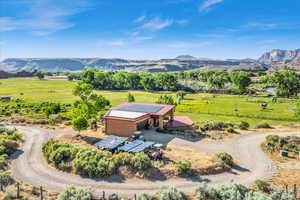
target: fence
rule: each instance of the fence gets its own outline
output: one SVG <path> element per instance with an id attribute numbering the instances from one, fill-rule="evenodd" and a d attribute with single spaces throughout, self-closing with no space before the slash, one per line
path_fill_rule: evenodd
<path id="1" fill-rule="evenodd" d="M 117 194 L 107 195 L 105 191 L 103 191 L 102 194 L 102 196 L 98 197 L 93 197 L 93 200 L 121 200 L 124 198 L 120 198 Z M 286 193 L 291 192 L 292 192 L 296 200 L 300 200 L 300 196 L 298 196 L 297 190 L 298 192 L 298 187 L 295 183 L 290 189 L 288 185 L 286 185 L 284 186 L 284 190 Z M 40 186 L 39 189 L 39 194 L 40 200 L 44 200 L 44 190 L 42 186 Z M 20 191 L 20 183 L 17 182 L 16 184 L 17 194 L 16 198 L 19 199 L 21 198 Z M 134 198 L 130 198 L 133 200 L 137 200 L 137 196 L 135 193 L 133 197 Z M 237 197 L 236 198 L 237 200 Z"/>

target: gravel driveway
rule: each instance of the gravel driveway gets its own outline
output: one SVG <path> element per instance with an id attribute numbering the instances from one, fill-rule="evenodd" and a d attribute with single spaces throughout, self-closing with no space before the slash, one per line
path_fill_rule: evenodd
<path id="1" fill-rule="evenodd" d="M 235 183 L 250 184 L 257 179 L 269 179 L 275 173 L 276 169 L 272 162 L 262 151 L 259 144 L 264 140 L 265 136 L 272 133 L 259 133 L 237 136 L 229 140 L 222 142 L 212 142 L 204 141 L 192 142 L 181 139 L 175 138 L 170 141 L 171 144 L 185 146 L 207 152 L 227 152 L 233 155 L 240 166 L 230 172 L 223 173 L 219 175 L 215 175 L 201 176 L 201 178 L 176 178 L 163 181 L 140 180 L 136 179 L 124 180 L 116 178 L 100 179 L 91 179 L 59 171 L 47 165 L 43 158 L 41 149 L 42 143 L 48 140 L 56 134 L 55 131 L 41 128 L 17 126 L 16 128 L 25 135 L 26 138 L 22 148 L 23 152 L 12 162 L 12 167 L 13 175 L 17 180 L 37 186 L 42 186 L 47 189 L 56 191 L 60 191 L 69 185 L 82 186 L 91 188 L 95 195 L 101 196 L 104 190 L 107 194 L 116 193 L 123 195 L 131 196 L 142 192 L 153 193 L 157 192 L 162 187 L 172 185 L 186 192 L 193 192 L 200 181 L 207 181 L 209 185 L 217 185 Z M 300 133 L 280 133 L 280 135 L 300 135 Z"/>

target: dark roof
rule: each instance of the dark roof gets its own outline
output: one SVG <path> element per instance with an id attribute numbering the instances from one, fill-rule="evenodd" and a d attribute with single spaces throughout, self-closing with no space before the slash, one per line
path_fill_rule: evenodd
<path id="1" fill-rule="evenodd" d="M 119 110 L 135 112 L 141 112 L 156 115 L 163 115 L 174 109 L 175 106 L 173 105 L 155 104 L 141 103 L 129 102 L 131 103 L 124 103 L 112 109 Z"/>

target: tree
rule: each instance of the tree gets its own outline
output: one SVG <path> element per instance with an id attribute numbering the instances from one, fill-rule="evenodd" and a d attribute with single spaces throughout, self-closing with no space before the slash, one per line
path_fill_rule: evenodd
<path id="1" fill-rule="evenodd" d="M 158 74 L 157 75 L 157 80 L 159 85 L 161 89 L 168 91 L 172 91 L 176 89 L 177 87 L 178 82 L 177 78 L 174 74 L 168 73 L 160 73 Z"/>
<path id="2" fill-rule="evenodd" d="M 276 92 L 277 96 L 282 96 L 287 97 L 296 96 L 300 89 L 300 77 L 296 72 L 289 70 L 282 70 L 284 71 L 280 71 L 276 72 L 269 77 L 269 83 L 270 83 L 276 87 Z"/>
<path id="3" fill-rule="evenodd" d="M 156 79 L 151 75 L 145 75 L 147 76 L 143 76 L 141 80 L 141 83 L 143 87 L 146 91 L 153 91 L 157 89 L 156 83 Z"/>
<path id="4" fill-rule="evenodd" d="M 232 72 L 230 75 L 230 79 L 231 81 L 234 85 L 239 91 L 240 92 L 245 92 L 247 88 L 251 83 L 250 74 L 246 72 Z"/>
<path id="5" fill-rule="evenodd" d="M 177 99 L 179 105 L 183 99 L 184 101 L 184 98 L 186 94 L 184 91 L 179 91 L 176 93 L 176 97 Z"/>
<path id="6" fill-rule="evenodd" d="M 74 130 L 79 131 L 79 132 L 88 128 L 88 120 L 83 116 L 79 116 L 77 117 L 72 119 L 72 126 Z"/>
<path id="7" fill-rule="evenodd" d="M 128 73 L 127 78 L 128 76 L 128 83 L 129 89 L 139 89 L 141 85 L 140 81 L 141 79 L 140 75 L 137 73 Z"/>
<path id="8" fill-rule="evenodd" d="M 78 126 L 75 125 L 76 124 L 81 124 L 80 127 L 87 128 L 86 126 L 83 126 L 85 122 L 83 118 L 88 122 L 94 122 L 90 125 L 94 125 L 96 120 L 99 118 L 99 112 L 103 110 L 108 106 L 110 105 L 110 103 L 104 96 L 93 93 L 93 87 L 91 84 L 83 83 L 78 83 L 73 90 L 73 95 L 80 97 L 80 100 L 77 100 L 74 104 L 73 110 L 72 113 L 74 122 L 75 127 L 74 125 L 73 127 L 78 130 Z M 80 118 L 81 119 L 77 119 L 75 118 Z M 82 130 L 84 129 L 79 129 Z"/>
<path id="9" fill-rule="evenodd" d="M 228 73 L 221 72 L 219 73 L 215 73 L 211 76 L 208 77 L 208 83 L 212 88 L 217 89 L 223 89 L 226 83 L 229 82 L 229 78 L 227 74 Z"/>
<path id="10" fill-rule="evenodd" d="M 161 95 L 156 102 L 158 104 L 163 104 L 176 105 L 176 103 L 173 97 L 174 96 L 165 95 Z"/>
<path id="11" fill-rule="evenodd" d="M 129 93 L 128 92 L 127 101 L 130 102 L 135 102 L 135 98 L 133 94 Z"/>
<path id="12" fill-rule="evenodd" d="M 44 79 L 45 73 L 43 71 L 39 70 L 37 72 L 36 71 L 34 75 L 38 77 L 40 80 Z"/>

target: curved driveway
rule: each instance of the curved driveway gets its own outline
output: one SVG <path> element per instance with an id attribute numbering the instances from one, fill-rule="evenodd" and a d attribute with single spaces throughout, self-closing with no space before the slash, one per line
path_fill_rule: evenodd
<path id="1" fill-rule="evenodd" d="M 23 152 L 12 163 L 12 169 L 14 177 L 18 180 L 27 183 L 38 186 L 42 186 L 49 190 L 59 191 L 70 185 L 86 187 L 91 187 L 95 195 L 101 195 L 104 190 L 107 194 L 116 193 L 123 195 L 131 195 L 143 192 L 154 193 L 158 191 L 161 187 L 166 186 L 173 185 L 182 190 L 188 192 L 193 192 L 200 181 L 207 181 L 210 185 L 215 185 L 235 183 L 250 184 L 257 179 L 268 179 L 272 177 L 276 171 L 276 169 L 272 162 L 262 151 L 259 144 L 264 140 L 265 136 L 272 133 L 259 133 L 237 136 L 232 139 L 222 142 L 209 142 L 205 141 L 191 142 L 182 139 L 174 138 L 170 143 L 178 145 L 186 146 L 200 150 L 210 152 L 219 152 L 224 151 L 232 154 L 239 164 L 239 167 L 228 172 L 217 175 L 213 175 L 201 176 L 201 178 L 175 178 L 163 181 L 140 180 L 138 179 L 123 180 L 118 178 L 100 179 L 90 179 L 67 173 L 60 171 L 48 166 L 44 160 L 41 149 L 42 143 L 48 140 L 55 135 L 55 131 L 51 130 L 33 127 L 27 127 L 17 126 L 16 128 L 24 134 L 26 138 L 22 148 Z M 280 135 L 300 135 L 300 133 L 280 133 Z"/>

